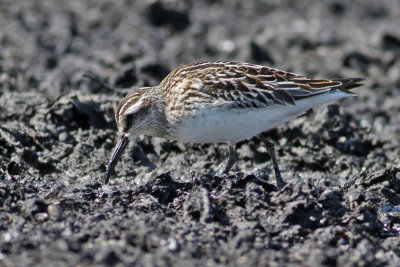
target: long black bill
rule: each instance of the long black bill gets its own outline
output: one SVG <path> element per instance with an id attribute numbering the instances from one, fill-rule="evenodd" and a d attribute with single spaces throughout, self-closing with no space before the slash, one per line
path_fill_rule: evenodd
<path id="1" fill-rule="evenodd" d="M 120 156 L 126 147 L 129 142 L 129 138 L 122 134 L 119 138 L 118 142 L 114 150 L 111 158 L 106 169 L 105 185 L 106 184 L 110 181 L 109 180 L 110 176 Z"/>

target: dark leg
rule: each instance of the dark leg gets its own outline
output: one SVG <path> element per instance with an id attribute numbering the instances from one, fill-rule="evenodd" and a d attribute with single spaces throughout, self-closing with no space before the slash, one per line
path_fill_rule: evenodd
<path id="1" fill-rule="evenodd" d="M 260 133 L 257 137 L 265 144 L 268 152 L 272 160 L 273 165 L 276 177 L 277 185 L 277 186 L 280 190 L 285 184 L 285 183 L 282 178 L 280 172 L 277 160 L 274 146 L 275 146 L 274 142 L 266 138 L 261 134 Z"/>
<path id="2" fill-rule="evenodd" d="M 229 147 L 229 157 L 224 170 L 223 173 L 226 174 L 228 173 L 236 161 L 235 152 L 234 153 L 235 144 L 231 143 L 228 143 Z"/>

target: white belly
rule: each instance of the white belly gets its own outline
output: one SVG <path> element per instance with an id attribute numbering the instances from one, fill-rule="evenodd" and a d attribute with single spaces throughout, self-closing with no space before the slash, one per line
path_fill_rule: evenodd
<path id="1" fill-rule="evenodd" d="M 236 142 L 250 138 L 260 133 L 276 127 L 283 123 L 295 118 L 303 113 L 310 108 L 342 98 L 349 95 L 343 92 L 335 92 L 313 97 L 303 100 L 297 101 L 295 106 L 289 105 L 284 106 L 280 105 L 269 106 L 265 108 L 243 109 L 232 109 L 220 108 L 206 109 L 198 113 L 198 116 L 183 119 L 173 134 L 172 138 L 183 142 L 198 143 L 219 143 Z"/>

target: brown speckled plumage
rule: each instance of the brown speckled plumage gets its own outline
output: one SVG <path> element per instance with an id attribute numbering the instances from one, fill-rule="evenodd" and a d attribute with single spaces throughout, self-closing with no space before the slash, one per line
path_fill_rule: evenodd
<path id="1" fill-rule="evenodd" d="M 302 113 L 309 108 L 335 100 L 352 94 L 349 90 L 361 85 L 362 78 L 328 79 L 313 79 L 300 75 L 263 66 L 233 61 L 227 62 L 210 62 L 196 63 L 183 66 L 172 71 L 158 86 L 136 89 L 125 97 L 118 106 L 116 113 L 116 121 L 120 136 L 120 140 L 114 152 L 107 169 L 107 181 L 119 155 L 128 143 L 127 138 L 132 134 L 143 134 L 188 142 L 227 142 L 230 147 L 230 155 L 224 173 L 228 172 L 235 161 L 233 149 L 235 142 L 257 135 L 266 144 L 273 161 L 279 187 L 283 186 L 272 143 L 261 136 L 259 134 L 293 118 Z"/>

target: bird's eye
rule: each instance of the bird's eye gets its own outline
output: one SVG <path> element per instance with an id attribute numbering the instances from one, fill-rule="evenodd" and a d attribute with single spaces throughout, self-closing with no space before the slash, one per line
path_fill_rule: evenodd
<path id="1" fill-rule="evenodd" d="M 133 125 L 133 121 L 135 120 L 136 114 L 137 113 L 133 113 L 126 115 L 125 119 L 125 123 L 124 132 L 128 132 L 132 125 Z"/>

